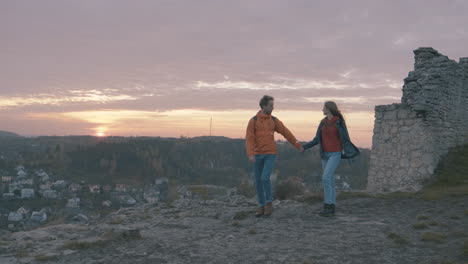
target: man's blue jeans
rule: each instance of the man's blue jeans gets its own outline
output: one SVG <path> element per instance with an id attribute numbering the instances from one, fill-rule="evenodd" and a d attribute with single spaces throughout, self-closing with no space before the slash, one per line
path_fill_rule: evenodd
<path id="1" fill-rule="evenodd" d="M 341 157 L 341 152 L 324 152 L 326 159 L 322 159 L 322 164 L 323 172 L 322 179 L 324 191 L 324 202 L 327 204 L 336 204 L 335 177 L 335 172 L 340 163 Z"/>
<path id="2" fill-rule="evenodd" d="M 272 202 L 272 187 L 270 177 L 274 167 L 274 163 L 276 158 L 276 154 L 264 154 L 260 155 L 255 155 L 255 166 L 254 170 L 255 180 L 257 199 L 259 206 L 265 206 L 267 203 Z"/>

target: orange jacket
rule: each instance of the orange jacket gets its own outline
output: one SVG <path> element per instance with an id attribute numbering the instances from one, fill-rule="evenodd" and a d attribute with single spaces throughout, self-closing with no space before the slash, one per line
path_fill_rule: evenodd
<path id="1" fill-rule="evenodd" d="M 271 115 L 267 115 L 259 111 L 256 116 L 258 120 L 254 121 L 254 118 L 251 118 L 248 124 L 246 134 L 246 145 L 247 155 L 250 157 L 254 155 L 261 154 L 277 154 L 277 148 L 274 137 L 274 132 L 276 131 L 282 135 L 292 144 L 299 150 L 301 146 L 294 136 L 284 125 L 279 119 L 275 118 L 275 122 Z"/>

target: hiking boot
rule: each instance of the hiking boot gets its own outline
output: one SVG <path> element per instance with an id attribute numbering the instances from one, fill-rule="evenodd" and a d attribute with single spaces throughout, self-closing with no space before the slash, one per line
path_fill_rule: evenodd
<path id="1" fill-rule="evenodd" d="M 270 203 L 267 203 L 265 207 L 264 214 L 265 216 L 269 216 L 272 215 L 272 202 L 268 202 Z"/>
<path id="2" fill-rule="evenodd" d="M 335 205 L 333 204 L 328 204 L 324 203 L 322 210 L 320 211 L 319 215 L 325 217 L 330 217 L 335 215 Z"/>
<path id="3" fill-rule="evenodd" d="M 260 217 L 264 215 L 264 207 L 259 207 L 256 209 L 256 213 L 255 215 L 256 217 Z"/>

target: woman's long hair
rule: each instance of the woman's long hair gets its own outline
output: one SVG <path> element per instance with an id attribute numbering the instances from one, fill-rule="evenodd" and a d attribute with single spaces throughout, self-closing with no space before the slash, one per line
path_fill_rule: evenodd
<path id="1" fill-rule="evenodd" d="M 337 116 L 342 120 L 344 120 L 344 118 L 342 114 L 338 108 L 335 102 L 331 101 L 326 101 L 325 104 L 324 104 L 327 109 L 331 112 L 333 116 Z"/>

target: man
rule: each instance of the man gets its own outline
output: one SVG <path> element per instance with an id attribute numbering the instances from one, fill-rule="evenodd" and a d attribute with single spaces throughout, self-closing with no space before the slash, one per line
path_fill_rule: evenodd
<path id="1" fill-rule="evenodd" d="M 300 151 L 304 151 L 302 147 L 291 132 L 287 129 L 281 121 L 271 115 L 274 108 L 274 98 L 265 94 L 261 99 L 259 103 L 261 110 L 249 121 L 246 133 L 246 148 L 248 157 L 251 162 L 255 162 L 255 180 L 257 199 L 259 206 L 256 211 L 256 217 L 264 216 L 270 216 L 272 213 L 272 189 L 270 177 L 273 170 L 277 152 L 277 147 L 274 138 L 275 131 L 282 135 Z"/>

